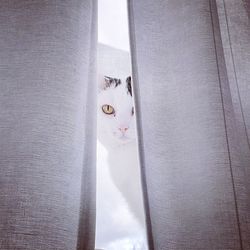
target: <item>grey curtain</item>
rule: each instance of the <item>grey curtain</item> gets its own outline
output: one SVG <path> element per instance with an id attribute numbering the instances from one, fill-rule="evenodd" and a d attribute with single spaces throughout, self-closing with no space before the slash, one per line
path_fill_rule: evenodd
<path id="1" fill-rule="evenodd" d="M 250 108 L 249 67 L 250 57 L 249 0 L 167 0 L 128 0 L 130 33 L 140 156 L 149 245 L 150 249 L 192 249 L 221 250 L 250 249 L 250 151 L 249 147 L 250 119 Z M 84 0 L 1 0 L 0 6 L 0 249 L 8 250 L 61 249 L 94 249 L 95 203 L 95 174 L 96 114 L 95 110 L 97 89 L 96 78 L 96 1 Z"/>
<path id="2" fill-rule="evenodd" d="M 96 84 L 95 80 L 96 10 L 96 2 L 91 0 L 52 0 L 1 0 L 0 5 L 0 249 L 9 250 L 20 249 L 31 250 L 40 249 L 53 250 L 94 249 L 95 191 L 95 122 Z"/>
<path id="3" fill-rule="evenodd" d="M 130 35 L 132 54 L 133 73 L 135 88 L 140 157 L 142 170 L 142 178 L 150 249 L 190 249 L 225 250 L 250 249 L 250 157 L 249 144 L 250 122 L 250 89 L 249 85 L 250 73 L 250 30 L 248 1 L 234 0 L 194 0 L 190 1 L 178 0 L 129 0 Z"/>

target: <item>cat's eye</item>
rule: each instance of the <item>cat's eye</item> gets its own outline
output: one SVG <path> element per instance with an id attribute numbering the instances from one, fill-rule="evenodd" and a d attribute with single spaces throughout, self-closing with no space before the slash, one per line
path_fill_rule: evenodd
<path id="1" fill-rule="evenodd" d="M 134 114 L 134 108 L 133 106 L 131 111 L 132 117 Z"/>
<path id="2" fill-rule="evenodd" d="M 115 112 L 114 108 L 110 105 L 105 104 L 105 105 L 102 106 L 102 110 L 105 114 L 110 115 L 115 113 Z"/>

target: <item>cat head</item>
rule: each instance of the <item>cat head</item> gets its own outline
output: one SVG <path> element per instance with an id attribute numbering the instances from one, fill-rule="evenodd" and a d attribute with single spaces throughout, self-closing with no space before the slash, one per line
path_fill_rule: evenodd
<path id="1" fill-rule="evenodd" d="M 115 146 L 118 144 L 122 145 L 135 140 L 135 124 L 134 105 L 132 95 L 132 89 L 131 78 L 130 76 L 125 79 L 120 79 L 106 76 L 102 77 L 102 82 L 98 97 L 98 136 L 101 142 L 105 145 L 111 145 Z"/>

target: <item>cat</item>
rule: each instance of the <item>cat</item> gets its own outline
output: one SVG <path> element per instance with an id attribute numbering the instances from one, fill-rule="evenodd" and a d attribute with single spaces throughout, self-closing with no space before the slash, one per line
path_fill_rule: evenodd
<path id="1" fill-rule="evenodd" d="M 131 212 L 143 228 L 144 226 L 144 213 L 139 164 L 136 137 L 136 131 L 135 112 L 133 98 L 131 76 L 128 76 L 123 82 L 121 79 L 105 76 L 101 80 L 101 87 L 98 96 L 98 120 L 98 140 L 104 145 L 108 152 L 108 162 L 111 179 L 126 201 Z"/>

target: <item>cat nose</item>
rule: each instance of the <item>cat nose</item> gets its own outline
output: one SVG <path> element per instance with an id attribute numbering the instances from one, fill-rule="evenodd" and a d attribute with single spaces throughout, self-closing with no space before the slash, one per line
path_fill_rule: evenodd
<path id="1" fill-rule="evenodd" d="M 123 133 L 125 133 L 128 129 L 130 127 L 126 126 L 120 126 L 118 129 Z"/>

